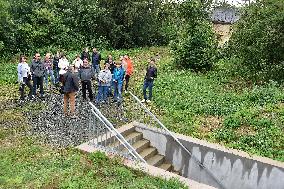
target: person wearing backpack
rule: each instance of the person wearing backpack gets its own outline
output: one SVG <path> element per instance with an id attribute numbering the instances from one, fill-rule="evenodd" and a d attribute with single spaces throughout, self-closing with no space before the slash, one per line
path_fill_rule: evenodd
<path id="1" fill-rule="evenodd" d="M 40 89 L 40 96 L 43 97 L 44 93 L 43 86 L 43 82 L 45 74 L 45 69 L 44 65 L 40 59 L 41 58 L 39 53 L 36 53 L 33 60 L 31 65 L 30 67 L 32 75 L 33 83 L 33 95 L 36 96 L 37 85 Z"/>
<path id="2" fill-rule="evenodd" d="M 77 90 L 78 92 L 79 86 L 78 78 L 74 73 L 74 68 L 73 66 L 69 66 L 66 73 L 63 76 L 62 82 L 63 82 L 64 101 L 63 112 L 64 110 L 64 115 L 67 116 L 69 115 L 67 107 L 68 105 L 69 104 L 71 116 L 74 118 L 76 117 L 75 114 L 75 97 Z"/>
<path id="3" fill-rule="evenodd" d="M 18 74 L 18 81 L 20 84 L 20 100 L 24 100 L 25 87 L 26 85 L 29 89 L 29 95 L 28 95 L 31 100 L 32 96 L 32 86 L 30 81 L 31 79 L 31 75 L 30 68 L 26 61 L 26 58 L 23 54 L 20 58 L 20 60 L 17 68 Z"/>
<path id="4" fill-rule="evenodd" d="M 98 76 L 98 88 L 97 103 L 102 102 L 106 102 L 109 92 L 109 88 L 111 85 L 112 75 L 110 69 L 109 70 L 110 64 L 108 63 L 106 63 L 103 70 L 101 70 Z"/>
<path id="5" fill-rule="evenodd" d="M 154 79 L 157 78 L 157 69 L 155 63 L 155 59 L 151 59 L 146 69 L 146 74 L 144 79 L 143 92 L 144 99 L 140 102 L 145 102 L 150 103 L 152 99 L 152 91 L 154 84 Z M 149 95 L 147 98 L 146 90 L 149 89 Z"/>
<path id="6" fill-rule="evenodd" d="M 79 77 L 81 80 L 82 90 L 83 96 L 83 100 L 86 100 L 86 90 L 88 90 L 90 100 L 92 101 L 93 100 L 93 96 L 91 80 L 94 76 L 95 75 L 93 67 L 90 66 L 87 58 L 86 57 L 83 61 L 83 65 L 79 71 Z"/>

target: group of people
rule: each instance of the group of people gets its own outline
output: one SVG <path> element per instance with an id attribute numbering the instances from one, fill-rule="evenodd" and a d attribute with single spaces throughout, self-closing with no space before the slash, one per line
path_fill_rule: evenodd
<path id="1" fill-rule="evenodd" d="M 39 88 L 39 95 L 42 99 L 44 96 L 44 82 L 47 89 L 56 88 L 56 86 L 61 90 L 59 90 L 64 96 L 64 105 L 63 110 L 65 115 L 69 115 L 67 106 L 70 104 L 70 111 L 71 115 L 74 115 L 75 109 L 75 99 L 77 90 L 82 92 L 83 100 L 87 100 L 87 92 L 90 100 L 99 103 L 107 102 L 108 97 L 113 97 L 113 102 L 122 102 L 123 85 L 126 93 L 127 93 L 129 82 L 134 70 L 132 60 L 126 55 L 120 56 L 119 61 L 115 61 L 110 53 L 104 63 L 101 69 L 101 53 L 94 47 L 91 57 L 87 48 L 85 48 L 81 54 L 76 56 L 71 65 L 63 53 L 58 52 L 52 57 L 52 53 L 47 53 L 42 59 L 39 53 L 36 53 L 28 66 L 27 59 L 23 54 L 20 58 L 18 66 L 18 81 L 20 84 L 20 99 L 25 100 L 25 87 L 29 87 L 29 93 L 28 98 L 32 99 L 37 96 L 37 91 Z M 143 93 L 144 98 L 141 102 L 150 102 L 152 98 L 152 91 L 154 79 L 157 77 L 157 69 L 155 65 L 155 60 L 153 57 L 149 62 L 144 80 Z M 94 95 L 92 89 L 92 84 L 93 80 L 97 83 L 98 89 L 97 95 Z M 149 88 L 149 97 L 146 92 Z"/>

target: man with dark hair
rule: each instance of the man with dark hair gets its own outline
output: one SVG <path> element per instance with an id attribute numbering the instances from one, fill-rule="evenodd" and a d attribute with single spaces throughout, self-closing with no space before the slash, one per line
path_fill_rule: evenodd
<path id="1" fill-rule="evenodd" d="M 146 74 L 144 79 L 143 92 L 144 99 L 141 101 L 144 102 L 150 103 L 152 98 L 152 90 L 154 83 L 154 78 L 157 78 L 157 69 L 155 65 L 155 59 L 151 59 L 146 69 Z M 147 87 L 149 90 L 149 97 L 147 97 L 146 93 Z"/>
<path id="2" fill-rule="evenodd" d="M 81 55 L 81 60 L 83 60 L 87 58 L 89 62 L 90 58 L 90 56 L 88 47 L 86 47 L 83 51 Z"/>
<path id="3" fill-rule="evenodd" d="M 92 60 L 92 64 L 94 71 L 95 69 L 96 74 L 99 74 L 100 70 L 100 66 L 101 56 L 100 52 L 98 52 L 96 48 L 93 49 Z"/>
<path id="4" fill-rule="evenodd" d="M 56 54 L 53 58 L 53 71 L 55 79 L 55 83 L 58 84 L 59 82 L 59 70 L 60 70 L 58 66 L 59 61 L 60 57 L 60 54 L 58 50 Z"/>
<path id="5" fill-rule="evenodd" d="M 86 90 L 88 90 L 90 100 L 92 101 L 93 100 L 93 96 L 91 80 L 94 76 L 94 71 L 92 67 L 89 64 L 88 60 L 85 58 L 83 62 L 83 65 L 79 71 L 79 78 L 81 79 L 82 91 L 83 95 L 83 99 L 86 100 Z"/>
<path id="6" fill-rule="evenodd" d="M 67 108 L 68 102 L 70 105 L 70 112 L 72 117 L 75 117 L 75 98 L 76 92 L 77 92 L 79 87 L 78 78 L 74 73 L 74 68 L 73 66 L 69 66 L 66 73 L 63 76 L 63 83 L 64 101 L 64 105 L 63 109 L 65 116 L 68 116 L 68 112 Z"/>
<path id="7" fill-rule="evenodd" d="M 45 74 L 45 69 L 44 65 L 40 59 L 41 58 L 39 53 L 36 53 L 32 62 L 31 67 L 30 65 L 32 75 L 33 83 L 33 95 L 36 95 L 37 86 L 39 86 L 40 90 L 40 94 L 42 98 L 44 94 L 43 86 L 43 82 Z"/>

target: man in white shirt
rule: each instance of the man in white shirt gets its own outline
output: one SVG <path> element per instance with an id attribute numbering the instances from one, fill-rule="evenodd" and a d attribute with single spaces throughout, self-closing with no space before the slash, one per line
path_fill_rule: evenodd
<path id="1" fill-rule="evenodd" d="M 67 60 L 65 55 L 63 54 L 60 59 L 58 65 L 59 69 L 60 69 L 59 73 L 60 77 L 60 81 L 62 82 L 62 76 L 67 72 L 66 70 L 68 69 L 69 65 L 69 61 Z"/>

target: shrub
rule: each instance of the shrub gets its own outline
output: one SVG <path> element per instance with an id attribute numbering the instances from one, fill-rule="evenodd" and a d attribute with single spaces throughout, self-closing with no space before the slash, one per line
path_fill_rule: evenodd
<path id="1" fill-rule="evenodd" d="M 229 42 L 229 47 L 228 49 L 230 57 L 235 56 L 241 58 L 244 67 L 248 68 L 255 76 L 267 79 L 271 78 L 278 79 L 283 79 L 283 71 L 284 67 L 283 63 L 284 59 L 284 32 L 283 34 L 284 26 L 284 5 L 282 0 L 260 0 L 252 4 L 243 10 L 241 18 L 234 28 L 232 36 Z"/>
<path id="2" fill-rule="evenodd" d="M 194 1 L 187 1 L 183 3 L 181 14 L 181 18 L 183 21 L 180 32 L 177 37 L 171 44 L 175 60 L 175 64 L 182 67 L 191 69 L 197 71 L 206 70 L 210 69 L 217 59 L 217 41 L 211 25 L 208 18 L 208 14 L 206 14 L 206 7 L 203 6 L 200 1 L 196 0 Z"/>

